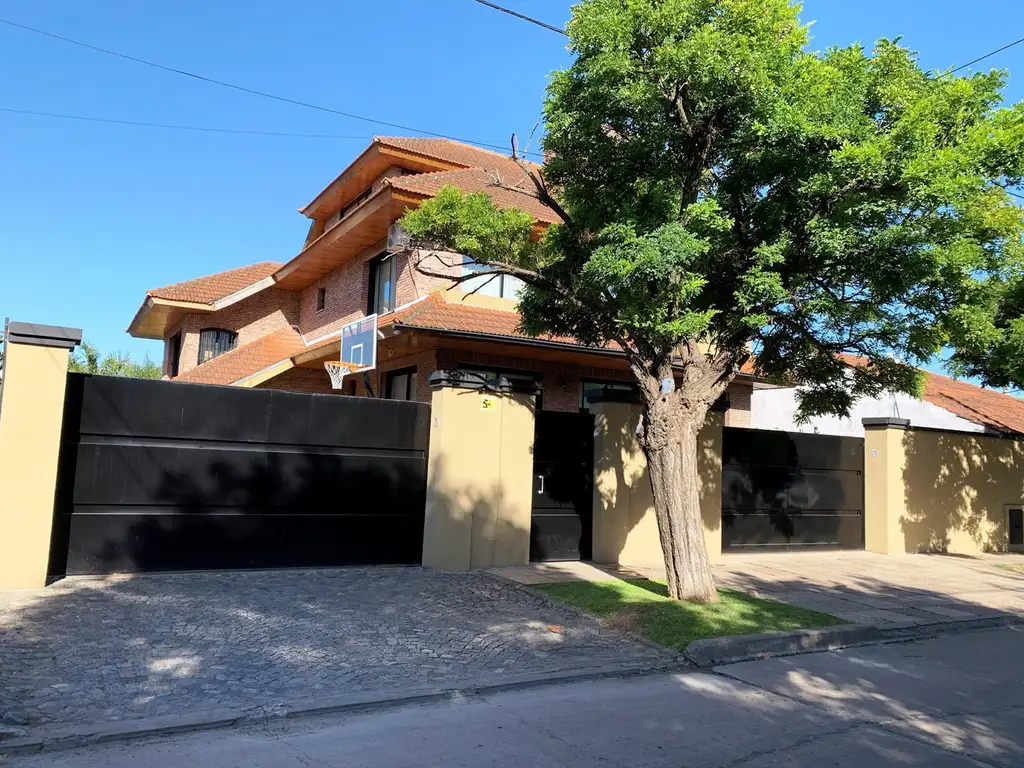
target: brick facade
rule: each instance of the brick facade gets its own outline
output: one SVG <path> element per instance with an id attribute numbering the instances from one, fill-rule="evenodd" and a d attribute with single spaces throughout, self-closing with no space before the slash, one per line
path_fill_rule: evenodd
<path id="1" fill-rule="evenodd" d="M 211 313 L 187 313 L 171 330 L 165 339 L 162 371 L 166 375 L 170 375 L 170 338 L 181 331 L 182 340 L 178 372 L 183 373 L 198 366 L 200 330 L 214 328 L 235 331 L 238 335 L 237 346 L 242 346 L 277 330 L 297 324 L 299 317 L 298 293 L 274 288 L 268 288 L 222 310 Z"/>
<path id="2" fill-rule="evenodd" d="M 725 414 L 724 425 L 730 427 L 751 428 L 751 409 L 753 385 L 750 381 L 734 381 L 728 388 L 727 392 L 730 408 Z"/>

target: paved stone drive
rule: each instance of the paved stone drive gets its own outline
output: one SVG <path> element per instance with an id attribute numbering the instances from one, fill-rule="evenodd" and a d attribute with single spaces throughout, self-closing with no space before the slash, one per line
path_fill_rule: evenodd
<path id="1" fill-rule="evenodd" d="M 417 568 L 359 568 L 331 570 L 156 575 L 66 580 L 45 590 L 0 594 L 0 718 L 28 725 L 95 722 L 227 707 L 270 711 L 293 699 L 371 690 L 400 689 L 415 685 L 462 684 L 497 675 L 593 668 L 610 664 L 645 666 L 667 663 L 668 656 L 484 574 L 439 573 Z"/>

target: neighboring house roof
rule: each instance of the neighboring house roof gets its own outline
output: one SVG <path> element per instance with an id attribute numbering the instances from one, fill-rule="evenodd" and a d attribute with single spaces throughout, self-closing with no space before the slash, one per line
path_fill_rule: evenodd
<path id="1" fill-rule="evenodd" d="M 232 384 L 273 366 L 291 357 L 305 347 L 302 337 L 297 331 L 291 328 L 285 328 L 274 332 L 247 344 L 236 348 L 175 377 L 175 381 L 210 384 Z"/>
<path id="2" fill-rule="evenodd" d="M 1024 433 L 1024 401 L 1010 395 L 963 381 L 958 381 L 942 375 L 929 373 L 925 384 L 922 399 L 967 420 L 1001 432 Z"/>
<path id="3" fill-rule="evenodd" d="M 269 276 L 282 266 L 281 262 L 266 261 L 232 269 L 154 289 L 147 291 L 147 295 L 152 297 L 171 300 L 210 304 L 245 288 Z"/>

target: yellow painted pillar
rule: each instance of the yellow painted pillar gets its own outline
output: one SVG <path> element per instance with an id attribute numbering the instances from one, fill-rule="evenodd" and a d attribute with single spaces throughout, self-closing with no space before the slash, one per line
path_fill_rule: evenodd
<path id="1" fill-rule="evenodd" d="M 661 564 L 663 559 L 646 460 L 634 434 L 641 415 L 641 405 L 634 403 L 602 399 L 589 402 L 589 409 L 595 416 L 593 511 L 593 555 L 595 562 L 625 564 Z M 698 484 L 706 545 L 712 564 L 721 556 L 721 479 L 723 412 L 711 411 L 698 437 Z"/>
<path id="2" fill-rule="evenodd" d="M 54 504 L 69 352 L 81 339 L 81 330 L 9 321 L 5 335 L 3 382 L 0 391 L 0 565 L 0 590 L 45 587 L 54 513 Z"/>
<path id="3" fill-rule="evenodd" d="M 507 382 L 496 390 L 485 389 L 469 375 L 442 371 L 431 374 L 432 401 L 423 556 L 424 566 L 454 570 L 529 563 L 532 487 L 535 392 L 514 391 Z"/>
<path id="4" fill-rule="evenodd" d="M 907 419 L 880 417 L 862 419 L 865 431 L 864 460 L 864 504 L 865 550 L 883 554 L 901 554 L 906 552 L 903 529 L 900 524 L 905 512 L 904 470 L 906 465 L 904 438 L 910 423 Z"/>

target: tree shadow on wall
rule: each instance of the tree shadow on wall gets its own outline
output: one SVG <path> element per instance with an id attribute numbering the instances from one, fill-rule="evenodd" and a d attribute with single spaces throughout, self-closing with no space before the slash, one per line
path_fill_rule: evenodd
<path id="1" fill-rule="evenodd" d="M 1006 506 L 1020 503 L 1024 498 L 1024 451 L 1019 441 L 997 437 L 925 430 L 908 429 L 903 434 L 906 462 L 904 474 L 904 513 L 899 520 L 906 551 L 944 553 L 954 550 L 1005 551 L 1007 544 Z"/>
<path id="2" fill-rule="evenodd" d="M 636 440 L 635 432 L 640 413 L 639 406 L 633 405 L 625 419 L 599 414 L 595 416 L 595 433 L 600 436 L 595 452 L 594 481 L 600 488 L 600 501 L 594 511 L 594 561 L 604 563 L 630 562 L 635 564 L 662 563 L 656 518 L 653 514 L 653 493 L 646 467 L 646 460 Z M 714 536 L 720 536 L 721 524 L 722 470 L 720 444 L 706 428 L 698 439 L 698 476 L 700 504 L 704 529 Z"/>

